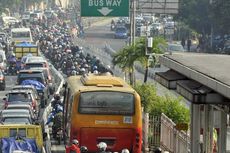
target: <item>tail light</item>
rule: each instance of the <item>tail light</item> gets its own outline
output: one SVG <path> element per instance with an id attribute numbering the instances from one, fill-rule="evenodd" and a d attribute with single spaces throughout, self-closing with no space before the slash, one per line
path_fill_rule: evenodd
<path id="1" fill-rule="evenodd" d="M 142 137 L 142 133 L 141 129 L 139 129 L 136 131 L 135 142 L 135 147 L 139 149 L 141 147 Z"/>
<path id="2" fill-rule="evenodd" d="M 34 100 L 32 102 L 32 106 L 35 111 L 36 109 L 36 104 Z"/>

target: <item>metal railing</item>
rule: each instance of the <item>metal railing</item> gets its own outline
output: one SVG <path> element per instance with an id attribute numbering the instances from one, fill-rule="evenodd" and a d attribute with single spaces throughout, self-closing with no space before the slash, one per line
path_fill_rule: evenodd
<path id="1" fill-rule="evenodd" d="M 161 147 L 164 151 L 168 151 L 171 153 L 190 153 L 190 138 L 188 134 L 182 131 L 178 131 L 175 127 L 176 124 L 164 114 L 161 114 L 161 116 L 151 116 L 150 117 L 148 113 L 143 113 L 143 151 L 145 152 L 152 151 L 157 147 Z"/>

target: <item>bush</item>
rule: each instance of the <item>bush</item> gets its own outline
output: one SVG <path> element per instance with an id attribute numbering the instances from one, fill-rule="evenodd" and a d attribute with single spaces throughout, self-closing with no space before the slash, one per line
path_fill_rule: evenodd
<path id="1" fill-rule="evenodd" d="M 171 119 L 176 123 L 189 123 L 190 119 L 190 113 L 188 108 L 184 105 L 182 101 L 182 97 L 175 98 L 167 95 L 165 96 L 158 96 L 156 92 L 156 88 L 154 85 L 150 84 L 143 84 L 137 83 L 135 87 L 134 86 L 135 89 L 139 94 L 141 98 L 141 102 L 143 107 L 144 107 L 144 111 L 150 113 L 150 115 L 154 115 L 157 116 L 163 113 Z"/>

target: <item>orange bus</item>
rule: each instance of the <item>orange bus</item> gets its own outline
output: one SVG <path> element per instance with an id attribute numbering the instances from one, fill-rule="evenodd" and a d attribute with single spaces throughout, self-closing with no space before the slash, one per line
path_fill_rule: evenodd
<path id="1" fill-rule="evenodd" d="M 65 142 L 70 143 L 74 139 L 78 139 L 80 146 L 87 146 L 89 152 L 98 152 L 96 145 L 100 142 L 104 142 L 107 143 L 107 150 L 113 152 L 121 152 L 122 149 L 127 148 L 133 153 L 141 153 L 142 133 L 142 118 L 140 97 L 136 91 L 120 78 L 109 75 L 101 75 L 90 74 L 83 76 L 72 76 L 68 78 L 65 86 L 64 97 L 64 125 L 63 129 L 66 129 L 66 134 L 64 137 Z"/>

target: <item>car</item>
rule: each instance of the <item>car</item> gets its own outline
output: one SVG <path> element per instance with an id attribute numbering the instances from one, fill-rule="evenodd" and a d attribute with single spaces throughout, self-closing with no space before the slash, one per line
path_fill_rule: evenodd
<path id="1" fill-rule="evenodd" d="M 39 82 L 45 86 L 46 87 L 42 88 L 37 89 L 37 91 L 40 97 L 41 105 L 42 108 L 45 107 L 46 104 L 49 97 L 49 89 L 47 81 L 44 74 L 43 70 L 35 69 L 31 69 L 27 70 L 20 70 L 18 74 L 17 83 L 18 84 L 20 85 L 23 81 L 28 80 L 34 80 Z"/>
<path id="2" fill-rule="evenodd" d="M 5 109 L 6 110 L 16 110 L 14 109 L 21 110 L 27 110 L 31 113 L 29 114 L 33 114 L 30 116 L 34 116 L 35 119 L 38 118 L 38 114 L 39 112 L 34 111 L 30 104 L 25 104 L 11 103 L 10 105 L 9 103 Z"/>
<path id="3" fill-rule="evenodd" d="M 49 66 L 47 61 L 43 58 L 38 56 L 31 56 L 27 57 L 27 58 L 24 64 L 24 68 L 27 69 L 31 68 L 32 67 L 48 67 Z"/>
<path id="4" fill-rule="evenodd" d="M 31 70 L 35 69 L 39 70 L 43 70 L 44 75 L 46 79 L 47 84 L 48 82 L 49 93 L 52 94 L 53 94 L 53 93 L 55 89 L 53 88 L 55 88 L 53 84 L 52 76 L 50 71 L 49 68 L 45 67 L 34 67 L 30 68 Z"/>
<path id="5" fill-rule="evenodd" d="M 181 44 L 177 43 L 169 43 L 167 49 L 168 52 L 185 52 L 185 50 Z"/>
<path id="6" fill-rule="evenodd" d="M 4 70 L 0 70 L 0 90 L 4 91 L 6 87 L 5 76 L 4 72 L 2 71 Z"/>
<path id="7" fill-rule="evenodd" d="M 0 118 L 3 118 L 8 115 L 16 115 L 14 116 L 19 115 L 30 115 L 33 120 L 35 120 L 35 114 L 31 111 L 28 109 L 5 109 L 3 110 L 2 110 L 0 114 Z"/>
<path id="8" fill-rule="evenodd" d="M 4 51 L 0 49 L 0 69 L 4 71 L 8 70 L 7 69 L 7 62 L 6 58 L 5 51 Z"/>
<path id="9" fill-rule="evenodd" d="M 12 103 L 25 104 L 30 104 L 35 111 L 38 112 L 39 110 L 39 104 L 37 100 L 33 95 L 31 91 L 27 90 L 12 90 L 7 93 L 5 98 L 3 98 L 3 99 L 5 103 L 5 107 L 6 109 L 8 105 Z"/>
<path id="10" fill-rule="evenodd" d="M 1 123 L 4 124 L 32 124 L 34 123 L 32 117 L 31 119 L 30 115 L 14 115 L 10 114 L 12 115 L 6 115 L 2 118 Z"/>
<path id="11" fill-rule="evenodd" d="M 34 70 L 29 69 L 27 70 L 20 70 L 17 77 L 17 84 L 19 85 L 25 80 L 33 80 L 38 81 L 44 85 L 46 85 L 47 84 L 46 79 L 43 73 L 43 70 L 33 69 Z"/>
<path id="12" fill-rule="evenodd" d="M 37 100 L 39 97 L 39 96 L 36 89 L 33 85 L 17 85 L 13 86 L 11 90 L 31 90 L 36 98 Z"/>
<path id="13" fill-rule="evenodd" d="M 128 31 L 126 27 L 122 26 L 118 27 L 116 27 L 114 35 L 114 38 L 126 38 L 124 39 L 128 38 Z"/>

